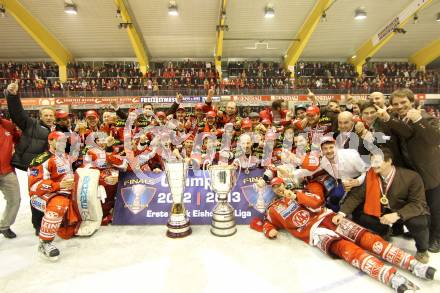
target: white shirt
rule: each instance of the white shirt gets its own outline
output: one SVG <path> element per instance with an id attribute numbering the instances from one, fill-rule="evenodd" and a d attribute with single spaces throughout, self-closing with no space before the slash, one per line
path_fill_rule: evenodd
<path id="1" fill-rule="evenodd" d="M 361 158 L 359 153 L 355 150 L 351 149 L 337 149 L 335 157 L 335 164 L 332 164 L 325 156 L 321 160 L 321 168 L 327 171 L 333 178 L 338 179 L 358 179 L 360 185 L 365 181 L 366 172 L 368 168 L 365 163 Z"/>

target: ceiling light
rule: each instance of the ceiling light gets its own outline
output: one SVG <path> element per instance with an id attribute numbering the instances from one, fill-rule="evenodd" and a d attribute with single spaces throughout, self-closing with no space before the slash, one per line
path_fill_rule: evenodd
<path id="1" fill-rule="evenodd" d="M 326 22 L 327 20 L 326 12 L 324 11 L 322 14 L 321 20 L 322 22 Z"/>
<path id="2" fill-rule="evenodd" d="M 77 14 L 77 6 L 73 3 L 65 3 L 64 10 L 64 12 L 68 14 L 75 15 Z"/>
<path id="3" fill-rule="evenodd" d="M 275 15 L 274 8 L 271 6 L 269 5 L 265 7 L 265 17 L 268 18 L 273 18 Z"/>
<path id="4" fill-rule="evenodd" d="M 118 8 L 116 12 L 116 18 L 121 18 L 121 10 Z"/>
<path id="5" fill-rule="evenodd" d="M 0 8 L 0 17 L 4 18 L 6 15 L 6 11 L 3 5 L 1 5 Z"/>
<path id="6" fill-rule="evenodd" d="M 358 56 L 356 55 L 354 55 L 350 58 L 354 59 Z"/>
<path id="7" fill-rule="evenodd" d="M 439 22 L 440 22 L 440 12 L 439 14 L 438 12 L 436 21 Z"/>
<path id="8" fill-rule="evenodd" d="M 170 1 L 168 7 L 168 15 L 174 16 L 178 16 L 179 14 L 176 2 L 174 1 Z"/>
<path id="9" fill-rule="evenodd" d="M 367 13 L 363 8 L 359 8 L 355 10 L 355 14 L 354 19 L 358 20 L 362 20 L 367 18 Z"/>

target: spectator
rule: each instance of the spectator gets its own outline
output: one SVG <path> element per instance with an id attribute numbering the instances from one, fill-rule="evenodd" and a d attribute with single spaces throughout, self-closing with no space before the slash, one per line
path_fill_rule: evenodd
<path id="1" fill-rule="evenodd" d="M 55 116 L 55 112 L 53 108 L 48 107 L 40 109 L 40 118 L 39 120 L 29 117 L 24 110 L 18 95 L 18 83 L 11 83 L 7 89 L 7 104 L 11 119 L 18 127 L 22 132 L 22 136 L 19 143 L 16 146 L 11 165 L 20 170 L 26 171 L 31 161 L 39 154 L 47 150 L 48 146 L 47 142 L 47 138 L 51 130 L 54 126 Z M 43 213 L 39 211 L 31 206 L 32 214 L 32 222 L 37 234 L 38 235 L 41 225 Z"/>
<path id="2" fill-rule="evenodd" d="M 3 234 L 7 238 L 15 238 L 16 234 L 9 228 L 14 224 L 20 205 L 20 193 L 18 180 L 11 163 L 14 146 L 19 140 L 20 134 L 13 123 L 1 117 L 0 118 L 0 140 L 2 143 L 2 150 L 0 154 L 0 190 L 3 194 L 6 201 L 6 206 L 3 214 L 0 220 L 0 234 Z"/>

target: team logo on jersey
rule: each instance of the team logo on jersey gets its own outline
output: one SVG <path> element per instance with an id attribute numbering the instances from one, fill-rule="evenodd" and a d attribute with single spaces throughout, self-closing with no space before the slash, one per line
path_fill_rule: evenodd
<path id="1" fill-rule="evenodd" d="M 241 187 L 242 193 L 248 202 L 250 207 L 252 207 L 260 213 L 264 213 L 267 207 L 272 200 L 274 196 L 274 194 L 269 186 L 265 186 L 261 188 L 256 186 L 256 184 L 251 184 L 253 185 L 249 185 Z"/>
<path id="2" fill-rule="evenodd" d="M 41 189 L 44 190 L 51 190 L 52 186 L 47 184 L 41 184 Z"/>
<path id="3" fill-rule="evenodd" d="M 308 211 L 304 210 L 300 210 L 294 214 L 292 218 L 292 220 L 293 224 L 297 227 L 302 227 L 306 225 L 309 222 L 310 218 L 310 214 Z"/>
<path id="4" fill-rule="evenodd" d="M 147 207 L 153 198 L 156 192 L 156 188 L 148 186 L 141 184 L 135 184 L 130 187 L 126 187 L 121 189 L 122 198 L 124 202 L 124 206 L 130 210 L 135 215 L 139 213 Z"/>

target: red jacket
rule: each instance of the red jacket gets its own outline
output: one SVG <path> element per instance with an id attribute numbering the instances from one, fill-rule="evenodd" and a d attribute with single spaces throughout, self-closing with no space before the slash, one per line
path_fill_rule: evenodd
<path id="1" fill-rule="evenodd" d="M 12 122 L 6 119 L 0 118 L 0 140 L 1 144 L 0 159 L 0 175 L 5 175 L 11 172 L 13 172 L 13 168 L 11 164 L 12 157 L 14 150 L 14 145 L 18 142 L 20 137 L 20 133 Z"/>

